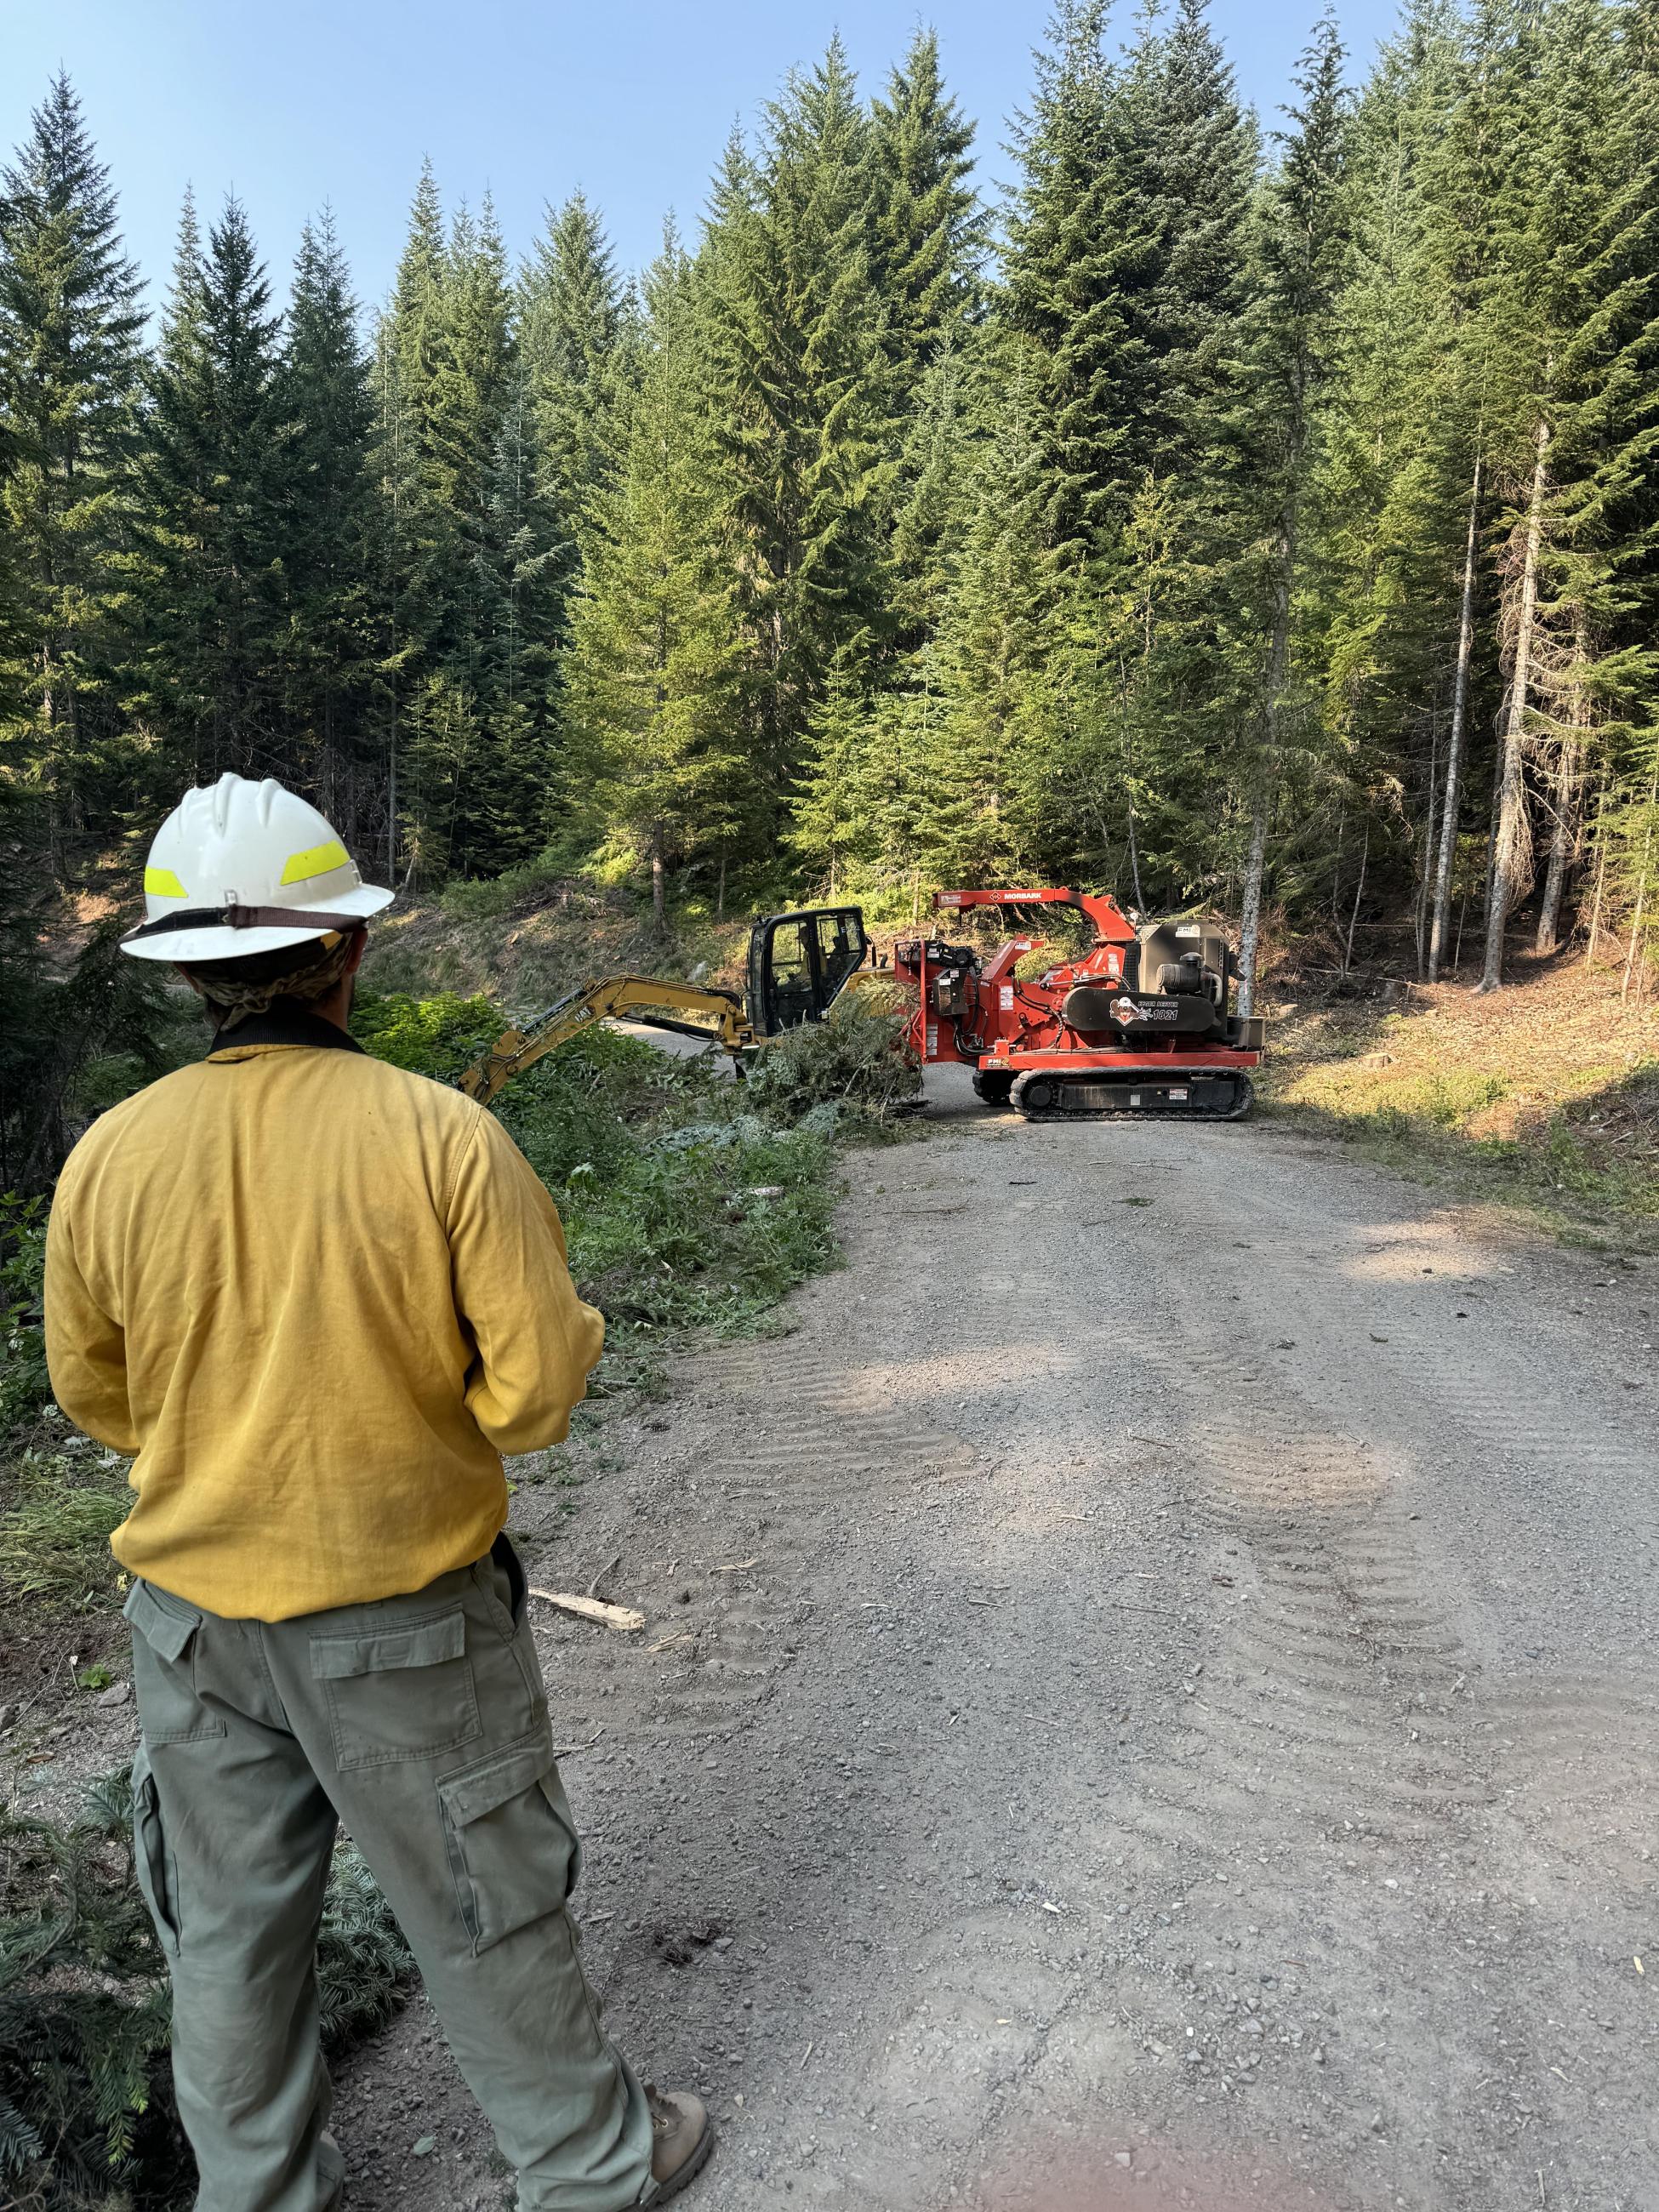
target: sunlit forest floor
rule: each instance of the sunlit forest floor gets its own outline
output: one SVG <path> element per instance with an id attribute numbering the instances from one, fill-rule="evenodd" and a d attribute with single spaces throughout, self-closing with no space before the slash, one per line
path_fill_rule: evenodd
<path id="1" fill-rule="evenodd" d="M 1370 998 L 1294 996 L 1278 1007 L 1261 1093 L 1267 1111 L 1357 1143 L 1400 1172 L 1451 1187 L 1460 1195 L 1520 1210 L 1567 1239 L 1652 1249 L 1659 1245 L 1659 1006 L 1620 995 L 1619 971 L 1587 971 L 1579 954 L 1511 961 L 1514 980 L 1500 992 L 1480 996 L 1465 985 L 1413 986 L 1403 1003 Z"/>

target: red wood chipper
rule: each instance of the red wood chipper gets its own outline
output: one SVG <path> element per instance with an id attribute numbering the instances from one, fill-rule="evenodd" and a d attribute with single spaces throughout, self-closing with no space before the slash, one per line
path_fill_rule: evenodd
<path id="1" fill-rule="evenodd" d="M 1028 1119 L 1097 1118 L 1122 1115 L 1236 1121 L 1249 1112 L 1253 1097 L 1249 1073 L 1261 1062 L 1264 1023 L 1229 1012 L 1234 957 L 1223 933 L 1209 921 L 1176 919 L 1136 924 L 1109 896 L 1048 889 L 939 892 L 933 896 L 938 912 L 994 908 L 1026 911 L 1029 933 L 1007 939 L 987 958 L 975 946 L 923 935 L 894 944 L 893 977 L 917 994 L 911 1042 L 925 1063 L 957 1062 L 973 1067 L 975 1091 L 988 1104 L 1010 1103 Z M 1092 941 L 1074 957 L 1056 949 L 1052 967 L 1024 957 L 1045 946 L 1041 909 L 1075 908 Z"/>

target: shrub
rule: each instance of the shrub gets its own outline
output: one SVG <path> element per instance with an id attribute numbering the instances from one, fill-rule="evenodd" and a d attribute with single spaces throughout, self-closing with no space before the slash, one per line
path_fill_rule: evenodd
<path id="1" fill-rule="evenodd" d="M 484 994 L 465 998 L 449 993 L 419 1000 L 405 994 L 360 992 L 354 1001 L 350 1024 L 353 1035 L 367 1051 L 392 1065 L 443 1081 L 451 1081 L 510 1025 L 497 1006 Z"/>
<path id="2" fill-rule="evenodd" d="M 181 2135 L 170 2116 L 169 2000 L 163 1960 L 134 1875 L 130 1831 L 131 1787 L 117 1778 L 94 1788 L 85 1815 L 70 1828 L 0 1815 L 5 1884 L 0 1893 L 0 2175 L 12 2199 L 64 2207 L 91 2203 L 167 2205 L 180 2197 L 189 2163 Z M 131 2187 L 147 2172 L 152 2185 L 136 2196 Z"/>
<path id="3" fill-rule="evenodd" d="M 118 1774 L 93 1786 L 83 1817 L 68 1827 L 0 1814 L 0 2180 L 12 2201 L 58 2212 L 96 2205 L 103 2212 L 167 2212 L 189 2202 L 191 2164 L 176 2113 L 168 2055 L 170 1995 L 162 1957 L 133 1873 L 131 1782 Z M 337 1847 L 319 1944 L 318 1971 L 325 2050 L 335 2056 L 386 2023 L 414 1965 L 374 1880 L 353 1848 Z"/>
<path id="4" fill-rule="evenodd" d="M 573 1273 L 584 1294 L 606 1313 L 613 1352 L 623 1354 L 629 1334 L 702 1324 L 728 1334 L 751 1326 L 777 1299 L 831 1259 L 831 1149 L 823 1134 L 778 1129 L 750 1110 L 745 1094 L 706 1060 L 674 1058 L 637 1039 L 596 1030 L 532 1068 L 500 1096 L 501 1117 L 556 1199 L 565 1224 Z"/>
<path id="5" fill-rule="evenodd" d="M 46 1220 L 41 1200 L 9 1192 L 0 1194 L 0 1445 L 35 1425 L 50 1396 L 42 1316 Z"/>
<path id="6" fill-rule="evenodd" d="M 677 1144 L 673 1130 L 642 1148 L 605 1182 L 583 1178 L 562 1195 L 573 1270 L 585 1294 L 605 1312 L 616 1343 L 631 1331 L 706 1325 L 727 1336 L 749 1328 L 790 1289 L 830 1262 L 831 1146 L 823 1135 L 769 1129 L 754 1116 L 743 1116 L 735 1124 L 696 1130 L 691 1144 Z"/>
<path id="7" fill-rule="evenodd" d="M 447 884 L 439 895 L 439 904 L 447 915 L 461 921 L 491 919 L 549 902 L 568 881 L 568 874 L 549 856 L 513 868 L 493 878 L 459 878 Z"/>
<path id="8" fill-rule="evenodd" d="M 750 1096 L 709 1057 L 674 1057 L 639 1039 L 598 1025 L 526 1070 L 499 1094 L 493 1109 L 555 1197 L 564 1223 L 573 1274 L 584 1294 L 605 1312 L 611 1332 L 596 1389 L 621 1387 L 636 1374 L 635 1340 L 666 1329 L 706 1325 L 727 1334 L 750 1328 L 793 1286 L 831 1261 L 832 1152 L 826 1129 L 789 1130 L 751 1110 Z M 354 1014 L 354 1030 L 369 1051 L 413 1071 L 450 1080 L 508 1024 L 489 998 L 417 1000 L 367 996 Z"/>

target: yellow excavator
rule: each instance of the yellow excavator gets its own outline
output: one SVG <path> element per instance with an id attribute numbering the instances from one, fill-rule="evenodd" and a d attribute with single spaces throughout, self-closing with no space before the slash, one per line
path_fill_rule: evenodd
<path id="1" fill-rule="evenodd" d="M 822 1020 L 852 977 L 864 966 L 869 950 L 861 910 L 856 907 L 821 907 L 767 916 L 755 924 L 750 937 L 745 991 L 702 988 L 659 978 L 616 975 L 578 987 L 537 1017 L 501 1034 L 494 1045 L 457 1079 L 458 1088 L 481 1103 L 489 1103 L 510 1079 L 601 1020 L 617 1016 L 708 1042 L 731 1054 L 738 1069 L 763 1041 L 809 1022 Z"/>

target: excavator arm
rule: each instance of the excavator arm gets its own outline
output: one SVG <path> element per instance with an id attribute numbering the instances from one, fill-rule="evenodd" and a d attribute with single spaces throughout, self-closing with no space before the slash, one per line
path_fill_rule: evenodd
<path id="1" fill-rule="evenodd" d="M 757 1042 L 737 993 L 685 986 L 658 979 L 626 975 L 612 977 L 580 987 L 521 1028 L 510 1029 L 457 1079 L 457 1087 L 482 1103 L 490 1103 L 508 1080 L 599 1021 L 620 1015 L 716 1044 L 738 1061 Z"/>

